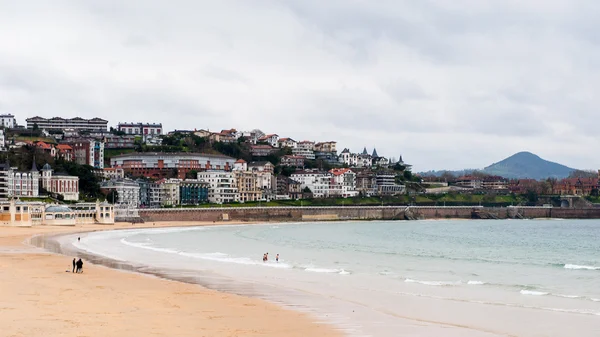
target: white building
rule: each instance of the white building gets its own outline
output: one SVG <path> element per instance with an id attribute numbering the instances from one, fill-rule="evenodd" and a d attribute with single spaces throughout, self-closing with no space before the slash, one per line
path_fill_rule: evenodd
<path id="1" fill-rule="evenodd" d="M 304 157 L 305 159 L 314 160 L 315 158 L 314 149 L 315 143 L 310 141 L 304 140 L 306 141 L 302 141 L 298 142 L 295 148 L 292 148 L 292 151 L 293 155 L 300 156 Z"/>
<path id="2" fill-rule="evenodd" d="M 6 145 L 5 134 L 3 129 L 0 129 L 0 151 L 6 151 L 7 149 Z"/>
<path id="3" fill-rule="evenodd" d="M 322 198 L 329 197 L 332 177 L 331 173 L 315 170 L 307 170 L 303 171 L 299 171 L 292 174 L 290 178 L 300 183 L 302 189 L 307 187 L 312 191 L 314 198 Z"/>
<path id="4" fill-rule="evenodd" d="M 297 147 L 297 142 L 294 140 L 290 138 L 280 138 L 278 141 L 278 146 L 281 148 L 291 148 L 293 149 Z"/>
<path id="5" fill-rule="evenodd" d="M 17 125 L 14 115 L 10 114 L 1 114 L 0 117 L 0 126 L 4 127 L 5 128 L 15 128 Z"/>
<path id="6" fill-rule="evenodd" d="M 163 131 L 162 123 L 141 123 L 119 123 L 117 127 L 118 131 L 122 131 L 129 135 L 161 135 Z"/>
<path id="7" fill-rule="evenodd" d="M 248 166 L 246 161 L 242 159 L 238 159 L 234 164 L 233 171 L 246 171 L 248 170 Z"/>
<path id="8" fill-rule="evenodd" d="M 239 195 L 236 180 L 232 172 L 214 171 L 207 171 L 203 172 L 199 172 L 197 176 L 199 181 L 209 183 L 209 190 L 208 201 L 212 203 L 216 203 L 220 204 L 240 201 L 239 200 Z"/>
<path id="9" fill-rule="evenodd" d="M 349 149 L 345 149 L 340 153 L 339 157 L 339 161 L 344 164 L 348 165 L 350 167 L 363 168 L 367 168 L 372 166 L 373 157 L 366 152 L 366 147 L 361 154 L 353 153 L 350 152 Z"/>
<path id="10" fill-rule="evenodd" d="M 272 146 L 273 147 L 278 147 L 278 143 L 279 137 L 277 134 L 269 134 L 264 136 L 263 136 L 258 139 L 259 142 L 265 142 Z"/>
<path id="11" fill-rule="evenodd" d="M 124 171 L 122 168 L 105 168 L 100 171 L 98 171 L 101 176 L 104 180 L 116 180 L 123 179 L 125 178 Z"/>
<path id="12" fill-rule="evenodd" d="M 347 168 L 343 168 L 341 169 L 333 169 L 328 172 L 332 174 L 331 190 L 330 195 L 337 195 L 343 197 L 351 197 L 358 196 L 358 192 L 356 188 L 356 174 L 351 170 Z"/>
<path id="13" fill-rule="evenodd" d="M 140 187 L 138 183 L 129 179 L 119 180 L 107 181 L 103 183 L 100 188 L 109 192 L 115 190 L 117 193 L 117 200 L 108 200 L 108 202 L 127 207 L 132 208 L 137 208 L 139 204 Z"/>
<path id="14" fill-rule="evenodd" d="M 34 160 L 32 168 L 29 172 L 19 172 L 15 169 L 11 169 L 8 173 L 8 197 L 39 197 L 39 183 L 40 175 L 38 171 Z"/>

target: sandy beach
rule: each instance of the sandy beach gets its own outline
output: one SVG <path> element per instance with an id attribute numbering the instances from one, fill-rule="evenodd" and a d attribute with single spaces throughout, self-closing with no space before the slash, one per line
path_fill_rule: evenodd
<path id="1" fill-rule="evenodd" d="M 128 228 L 205 225 L 214 225 L 214 223 L 180 222 L 158 223 L 152 224 L 117 224 L 113 226 L 88 225 L 71 227 L 38 227 L 28 228 L 0 227 L 0 295 L 2 299 L 0 321 L 3 336 L 207 336 L 342 336 L 333 327 L 315 322 L 310 316 L 284 309 L 265 301 L 209 290 L 196 285 L 161 279 L 140 274 L 115 270 L 85 263 L 83 275 L 70 273 L 72 257 L 47 252 L 27 244 L 28 238 L 40 234 L 53 234 Z"/>

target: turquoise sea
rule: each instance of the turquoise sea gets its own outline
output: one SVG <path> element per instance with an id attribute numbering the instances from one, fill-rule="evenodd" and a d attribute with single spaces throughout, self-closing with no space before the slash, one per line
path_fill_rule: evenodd
<path id="1" fill-rule="evenodd" d="M 71 243 L 83 251 L 163 271 L 168 275 L 191 277 L 203 286 L 266 299 L 294 309 L 308 312 L 318 320 L 330 322 L 353 336 L 600 336 L 600 220 L 493 220 L 481 221 L 391 221 L 300 223 L 110 231 L 87 234 L 78 242 L 71 237 Z M 262 262 L 262 255 L 268 252 L 269 262 Z M 277 253 L 281 256 L 279 262 L 274 261 Z"/>

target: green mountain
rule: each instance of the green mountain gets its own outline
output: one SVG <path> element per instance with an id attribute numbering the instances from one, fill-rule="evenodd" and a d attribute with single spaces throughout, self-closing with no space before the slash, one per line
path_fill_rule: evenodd
<path id="1" fill-rule="evenodd" d="M 542 179 L 551 177 L 558 178 L 566 178 L 574 169 L 568 167 L 563 165 L 545 160 L 534 154 L 529 152 L 519 152 L 499 162 L 486 167 L 483 171 L 488 174 L 501 176 L 507 178 L 521 178 Z"/>

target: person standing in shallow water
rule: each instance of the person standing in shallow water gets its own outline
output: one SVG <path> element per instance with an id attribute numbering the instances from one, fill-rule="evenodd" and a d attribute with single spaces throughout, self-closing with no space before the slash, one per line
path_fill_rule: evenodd
<path id="1" fill-rule="evenodd" d="M 76 263 L 76 259 L 74 258 L 72 262 L 72 273 L 75 273 Z"/>
<path id="2" fill-rule="evenodd" d="M 276 262 L 280 261 L 279 260 L 279 254 L 276 254 Z"/>

